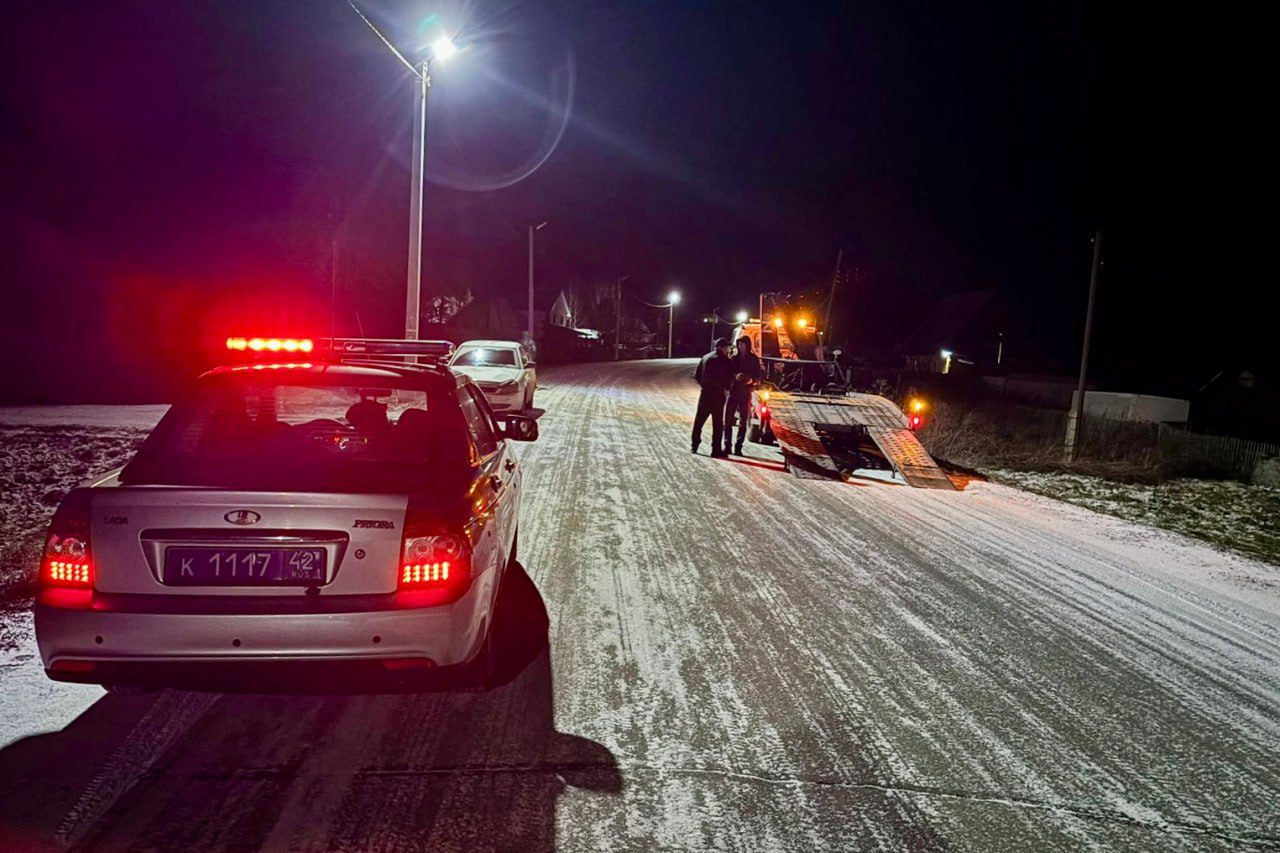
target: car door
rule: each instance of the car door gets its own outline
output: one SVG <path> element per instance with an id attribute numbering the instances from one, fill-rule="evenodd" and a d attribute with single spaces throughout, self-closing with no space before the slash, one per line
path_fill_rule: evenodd
<path id="1" fill-rule="evenodd" d="M 521 368 L 521 381 L 522 399 L 531 400 L 533 395 L 537 388 L 535 363 L 521 347 L 516 352 L 517 360 Z"/>
<path id="2" fill-rule="evenodd" d="M 478 543 L 484 549 L 482 565 L 495 571 L 486 574 L 496 585 L 511 548 L 518 512 L 519 471 L 507 441 L 502 439 L 487 400 L 473 382 L 469 381 L 458 387 L 459 404 L 466 421 L 475 452 L 476 476 L 474 483 L 473 512 L 484 528 Z"/>

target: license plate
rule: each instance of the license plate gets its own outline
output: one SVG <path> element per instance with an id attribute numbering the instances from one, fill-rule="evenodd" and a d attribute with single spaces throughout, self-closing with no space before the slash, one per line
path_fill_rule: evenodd
<path id="1" fill-rule="evenodd" d="M 325 550 L 321 548 L 246 548 L 170 547 L 165 550 L 164 569 L 164 583 L 171 585 L 307 585 L 325 581 Z"/>

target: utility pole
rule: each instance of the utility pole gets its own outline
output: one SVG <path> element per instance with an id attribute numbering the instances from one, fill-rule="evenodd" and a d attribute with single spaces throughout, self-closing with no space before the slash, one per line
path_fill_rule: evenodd
<path id="1" fill-rule="evenodd" d="M 819 342 L 822 343 L 824 339 L 830 340 L 829 336 L 831 316 L 834 299 L 837 283 L 840 277 L 843 254 L 842 247 L 838 252 L 835 270 L 833 276 L 829 297 L 826 309 L 824 322 L 822 329 L 825 335 L 820 335 Z"/>
<path id="2" fill-rule="evenodd" d="M 530 347 L 534 347 L 534 234 L 545 227 L 549 222 L 545 221 L 535 226 L 531 224 L 528 228 L 528 312 L 526 333 Z"/>
<path id="3" fill-rule="evenodd" d="M 615 290 L 616 288 L 615 305 L 615 333 L 614 356 L 615 361 L 620 360 L 620 356 L 622 348 L 622 343 L 620 334 L 621 326 L 621 288 L 623 281 L 628 277 L 624 276 L 620 276 L 616 278 Z"/>
<path id="4" fill-rule="evenodd" d="M 668 306 L 669 310 L 668 329 L 668 340 L 667 357 L 669 360 L 672 356 L 673 336 L 672 338 L 674 310 L 674 302 L 670 302 Z"/>
<path id="5" fill-rule="evenodd" d="M 1091 335 L 1097 282 L 1101 260 L 1101 230 L 1095 233 L 1092 265 L 1080 369 L 1076 394 L 1068 416 L 1064 450 L 1065 461 L 1070 462 L 1074 461 L 1078 453 L 1079 441 L 1079 429 L 1082 418 Z"/>
<path id="6" fill-rule="evenodd" d="M 416 340 L 418 336 L 420 317 L 423 211 L 424 168 L 427 96 L 430 84 L 428 62 L 424 59 L 420 66 L 415 94 L 413 141 L 413 151 L 411 163 L 410 227 L 405 328 L 405 340 Z"/>

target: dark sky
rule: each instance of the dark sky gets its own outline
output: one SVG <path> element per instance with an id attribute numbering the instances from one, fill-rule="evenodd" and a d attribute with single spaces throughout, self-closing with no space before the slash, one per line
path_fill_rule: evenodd
<path id="1" fill-rule="evenodd" d="M 1117 10 L 1110 4 L 1016 2 L 936 8 L 906 3 L 430 3 L 369 0 L 365 10 L 407 52 L 441 26 L 460 30 L 469 50 L 434 72 L 430 107 L 424 291 L 523 295 L 526 224 L 550 219 L 539 239 L 539 278 L 546 283 L 625 276 L 634 295 L 654 301 L 678 283 L 694 312 L 753 305 L 758 291 L 822 286 L 840 248 L 863 275 L 839 313 L 860 341 L 888 345 L 910 333 L 910 316 L 949 294 L 999 287 L 1017 309 L 1028 361 L 1068 367 L 1078 355 L 1093 228 L 1106 232 L 1094 365 L 1102 381 L 1139 390 L 1186 390 L 1227 364 L 1271 358 L 1272 271 L 1249 264 L 1262 238 L 1261 174 L 1249 166 L 1262 127 L 1261 60 L 1248 43 L 1249 22 L 1177 17 L 1171 6 Z M 24 5 L 7 11 L 2 38 L 5 188 L 0 204 L 1 327 L 7 399 L 143 399 L 166 395 L 202 343 L 239 331 L 326 332 L 334 235 L 338 235 L 338 332 L 393 335 L 402 321 L 412 86 L 406 72 L 344 2 L 193 1 Z"/>

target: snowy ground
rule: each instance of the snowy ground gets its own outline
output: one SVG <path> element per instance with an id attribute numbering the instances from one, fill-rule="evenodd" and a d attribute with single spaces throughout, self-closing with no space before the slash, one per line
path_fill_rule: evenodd
<path id="1" fill-rule="evenodd" d="M 1280 565 L 1280 489 L 1246 485 L 1233 481 L 1181 479 L 1154 485 L 1121 483 L 1100 478 L 1062 473 L 1025 472 L 1000 470 L 989 473 L 993 480 L 1125 519 L 1171 530 L 1211 542 L 1223 548 Z"/>
<path id="2" fill-rule="evenodd" d="M 989 482 L 955 493 L 798 480 L 782 472 L 768 452 L 735 462 L 689 456 L 687 431 L 694 398 L 688 363 L 641 362 L 548 370 L 541 441 L 520 449 L 529 482 L 521 520 L 522 563 L 531 580 L 525 629 L 546 606 L 548 646 L 508 685 L 483 696 L 265 697 L 176 693 L 129 698 L 58 689 L 45 692 L 22 620 L 10 623 L 17 645 L 2 667 L 4 738 L 26 737 L 0 749 L 0 840 L 10 844 L 188 849 L 888 849 L 1259 849 L 1280 846 L 1280 570 L 1178 535 Z"/>

